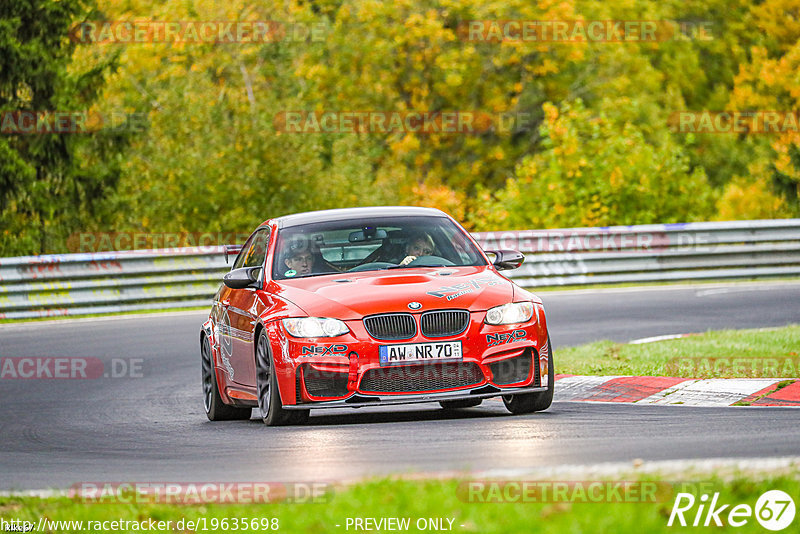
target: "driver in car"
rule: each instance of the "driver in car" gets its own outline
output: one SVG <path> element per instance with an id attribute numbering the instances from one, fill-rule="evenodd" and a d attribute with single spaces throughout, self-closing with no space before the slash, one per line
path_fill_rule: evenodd
<path id="1" fill-rule="evenodd" d="M 435 245 L 432 238 L 426 233 L 422 233 L 411 238 L 407 243 L 405 252 L 406 254 L 405 258 L 398 265 L 406 265 L 415 260 L 419 257 L 424 256 L 435 255 L 436 252 Z"/>
<path id="2" fill-rule="evenodd" d="M 290 277 L 311 274 L 314 263 L 314 257 L 306 243 L 298 242 L 290 245 L 288 253 L 284 261 L 284 263 L 289 270 L 284 275 Z"/>

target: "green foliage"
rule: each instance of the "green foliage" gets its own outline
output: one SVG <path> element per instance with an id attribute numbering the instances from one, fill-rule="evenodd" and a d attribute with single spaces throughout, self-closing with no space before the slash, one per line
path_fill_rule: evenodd
<path id="1" fill-rule="evenodd" d="M 685 149 L 668 136 L 660 143 L 648 142 L 642 128 L 624 118 L 636 104 L 625 99 L 603 101 L 603 109 L 597 117 L 578 100 L 573 104 L 564 104 L 560 110 L 550 104 L 545 105 L 546 119 L 541 128 L 542 150 L 523 159 L 504 188 L 494 195 L 484 191 L 484 201 L 474 225 L 481 229 L 500 228 L 517 229 L 566 226 L 601 226 L 623 224 L 689 221 L 707 218 L 713 213 L 709 191 L 702 168 L 689 169 Z"/>
<path id="2" fill-rule="evenodd" d="M 0 135 L 0 250 L 5 254 L 39 253 L 63 249 L 65 237 L 88 221 L 97 221 L 101 215 L 98 204 L 115 186 L 119 170 L 112 157 L 124 144 L 124 137 L 112 131 L 103 131 L 96 134 L 24 134 Z M 67 39 L 67 33 L 74 20 L 91 9 L 83 0 L 52 2 L 37 0 L 21 0 L 0 5 L 0 108 L 4 113 L 23 112 L 80 112 L 88 110 L 103 83 L 103 75 L 116 60 L 112 53 L 83 71 L 70 72 L 68 68 L 75 45 Z M 85 165 L 91 154 L 103 159 L 95 165 Z"/>
<path id="3" fill-rule="evenodd" d="M 146 118 L 140 131 L 102 131 L 82 135 L 0 136 L 0 254 L 65 251 L 67 236 L 74 231 L 243 232 L 269 217 L 305 210 L 362 205 L 399 204 L 431 205 L 447 210 L 475 229 L 605 225 L 793 215 L 799 213 L 800 137 L 682 133 L 671 130 L 671 114 L 685 110 L 766 109 L 797 110 L 798 24 L 793 0 L 768 0 L 753 6 L 744 0 L 634 0 L 613 3 L 584 0 L 533 3 L 526 0 L 339 0 L 255 5 L 245 0 L 164 2 L 99 0 L 97 12 L 83 0 L 22 0 L 0 6 L 0 110 L 88 109 L 102 114 L 137 113 Z M 322 30 L 312 38 L 235 44 L 183 43 L 71 44 L 66 36 L 70 25 L 87 17 L 94 20 L 279 21 Z M 656 42 L 567 43 L 465 40 L 464 25 L 471 20 L 582 20 L 678 21 L 683 24 L 670 38 Z M 276 127 L 276 118 L 284 111 L 476 112 L 490 118 L 486 128 L 472 134 L 395 132 L 288 133 Z"/>

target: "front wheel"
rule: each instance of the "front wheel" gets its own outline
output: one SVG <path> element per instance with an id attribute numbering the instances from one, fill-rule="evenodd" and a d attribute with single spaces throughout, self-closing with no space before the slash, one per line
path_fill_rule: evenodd
<path id="1" fill-rule="evenodd" d="M 305 423 L 309 416 L 309 410 L 287 410 L 283 408 L 277 383 L 276 374 L 266 332 L 262 330 L 259 336 L 256 348 L 256 366 L 258 401 L 259 413 L 264 423 L 269 426 L 275 426 Z"/>
<path id="2" fill-rule="evenodd" d="M 553 351 L 548 334 L 547 344 L 549 349 L 548 354 L 548 385 L 546 391 L 526 394 L 508 395 L 503 395 L 503 401 L 507 409 L 513 414 L 523 414 L 546 410 L 552 403 L 554 391 L 554 372 Z"/>
<path id="3" fill-rule="evenodd" d="M 231 420 L 246 420 L 251 418 L 252 409 L 231 406 L 224 403 L 219 393 L 218 383 L 212 357 L 210 344 L 207 337 L 204 334 L 201 343 L 202 377 L 202 382 L 204 398 L 204 406 L 208 419 L 212 421 Z"/>

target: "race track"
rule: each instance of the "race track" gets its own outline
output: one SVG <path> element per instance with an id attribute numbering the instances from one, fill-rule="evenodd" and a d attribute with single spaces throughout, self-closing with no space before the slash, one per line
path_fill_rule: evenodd
<path id="1" fill-rule="evenodd" d="M 624 461 L 698 458 L 787 456 L 800 454 L 800 411 L 779 408 L 697 408 L 556 402 L 549 411 L 528 416 L 509 416 L 499 400 L 487 401 L 480 407 L 449 415 L 434 405 L 366 410 L 340 410 L 313 414 L 308 426 L 268 428 L 255 418 L 248 422 L 209 423 L 202 410 L 197 334 L 205 312 L 188 312 L 165 316 L 0 325 L 0 357 L 72 356 L 95 357 L 107 362 L 114 358 L 141 358 L 143 377 L 84 380 L 0 380 L 0 473 L 0 489 L 64 488 L 81 481 L 325 481 L 391 473 L 533 469 L 540 466 Z M 543 293 L 558 364 L 558 347 L 600 339 L 628 340 L 649 336 L 724 328 L 764 327 L 800 323 L 800 282 L 774 282 L 731 285 Z"/>

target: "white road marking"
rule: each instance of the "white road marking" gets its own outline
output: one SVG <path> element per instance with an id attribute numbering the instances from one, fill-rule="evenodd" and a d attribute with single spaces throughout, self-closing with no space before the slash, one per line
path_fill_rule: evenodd
<path id="1" fill-rule="evenodd" d="M 761 474 L 771 477 L 775 476 L 781 471 L 795 471 L 800 468 L 800 456 L 742 459 L 734 458 L 690 459 L 651 461 L 634 460 L 630 462 L 615 462 L 581 465 L 565 465 L 536 468 L 493 469 L 475 473 L 471 476 L 489 479 L 498 478 L 540 480 L 563 480 L 576 479 L 590 480 L 636 474 L 672 474 L 689 473 L 695 477 L 705 473 L 723 478 L 738 477 L 744 474 Z"/>
<path id="2" fill-rule="evenodd" d="M 580 398 L 584 398 L 595 392 L 594 389 L 598 386 L 608 381 L 620 377 L 618 376 L 571 376 L 560 379 L 555 382 L 554 401 L 565 401 Z"/>
<path id="3" fill-rule="evenodd" d="M 724 287 L 698 290 L 695 294 L 696 297 L 701 297 L 741 292 L 747 292 L 769 290 L 774 289 L 774 286 L 760 286 L 758 287 Z"/>
<path id="4" fill-rule="evenodd" d="M 693 334 L 687 333 L 683 334 L 672 334 L 664 335 L 642 338 L 630 341 L 628 344 L 643 344 L 661 341 L 674 339 L 685 338 Z"/>
<path id="5" fill-rule="evenodd" d="M 636 404 L 685 405 L 696 406 L 729 406 L 746 397 L 771 385 L 778 383 L 781 379 L 746 379 L 711 379 L 691 380 L 680 383 L 644 399 L 637 401 Z"/>
<path id="6" fill-rule="evenodd" d="M 691 476 L 692 481 L 703 475 L 712 475 L 723 480 L 740 478 L 744 475 L 774 477 L 782 473 L 795 474 L 800 470 L 800 455 L 769 458 L 729 458 L 687 459 L 656 461 L 644 461 L 638 458 L 628 462 L 609 462 L 589 464 L 572 464 L 543 467 L 531 467 L 481 470 L 476 471 L 458 470 L 393 474 L 390 478 L 404 480 L 457 479 L 462 480 L 467 476 L 474 479 L 495 480 L 499 479 L 518 480 L 593 480 L 608 479 L 645 474 L 653 474 L 679 476 Z M 70 489 L 36 489 L 28 490 L 0 491 L 0 497 L 30 496 L 44 498 L 69 496 Z M 334 485 L 349 486 L 374 479 L 371 475 L 366 477 L 335 480 L 331 479 L 326 481 Z"/>

